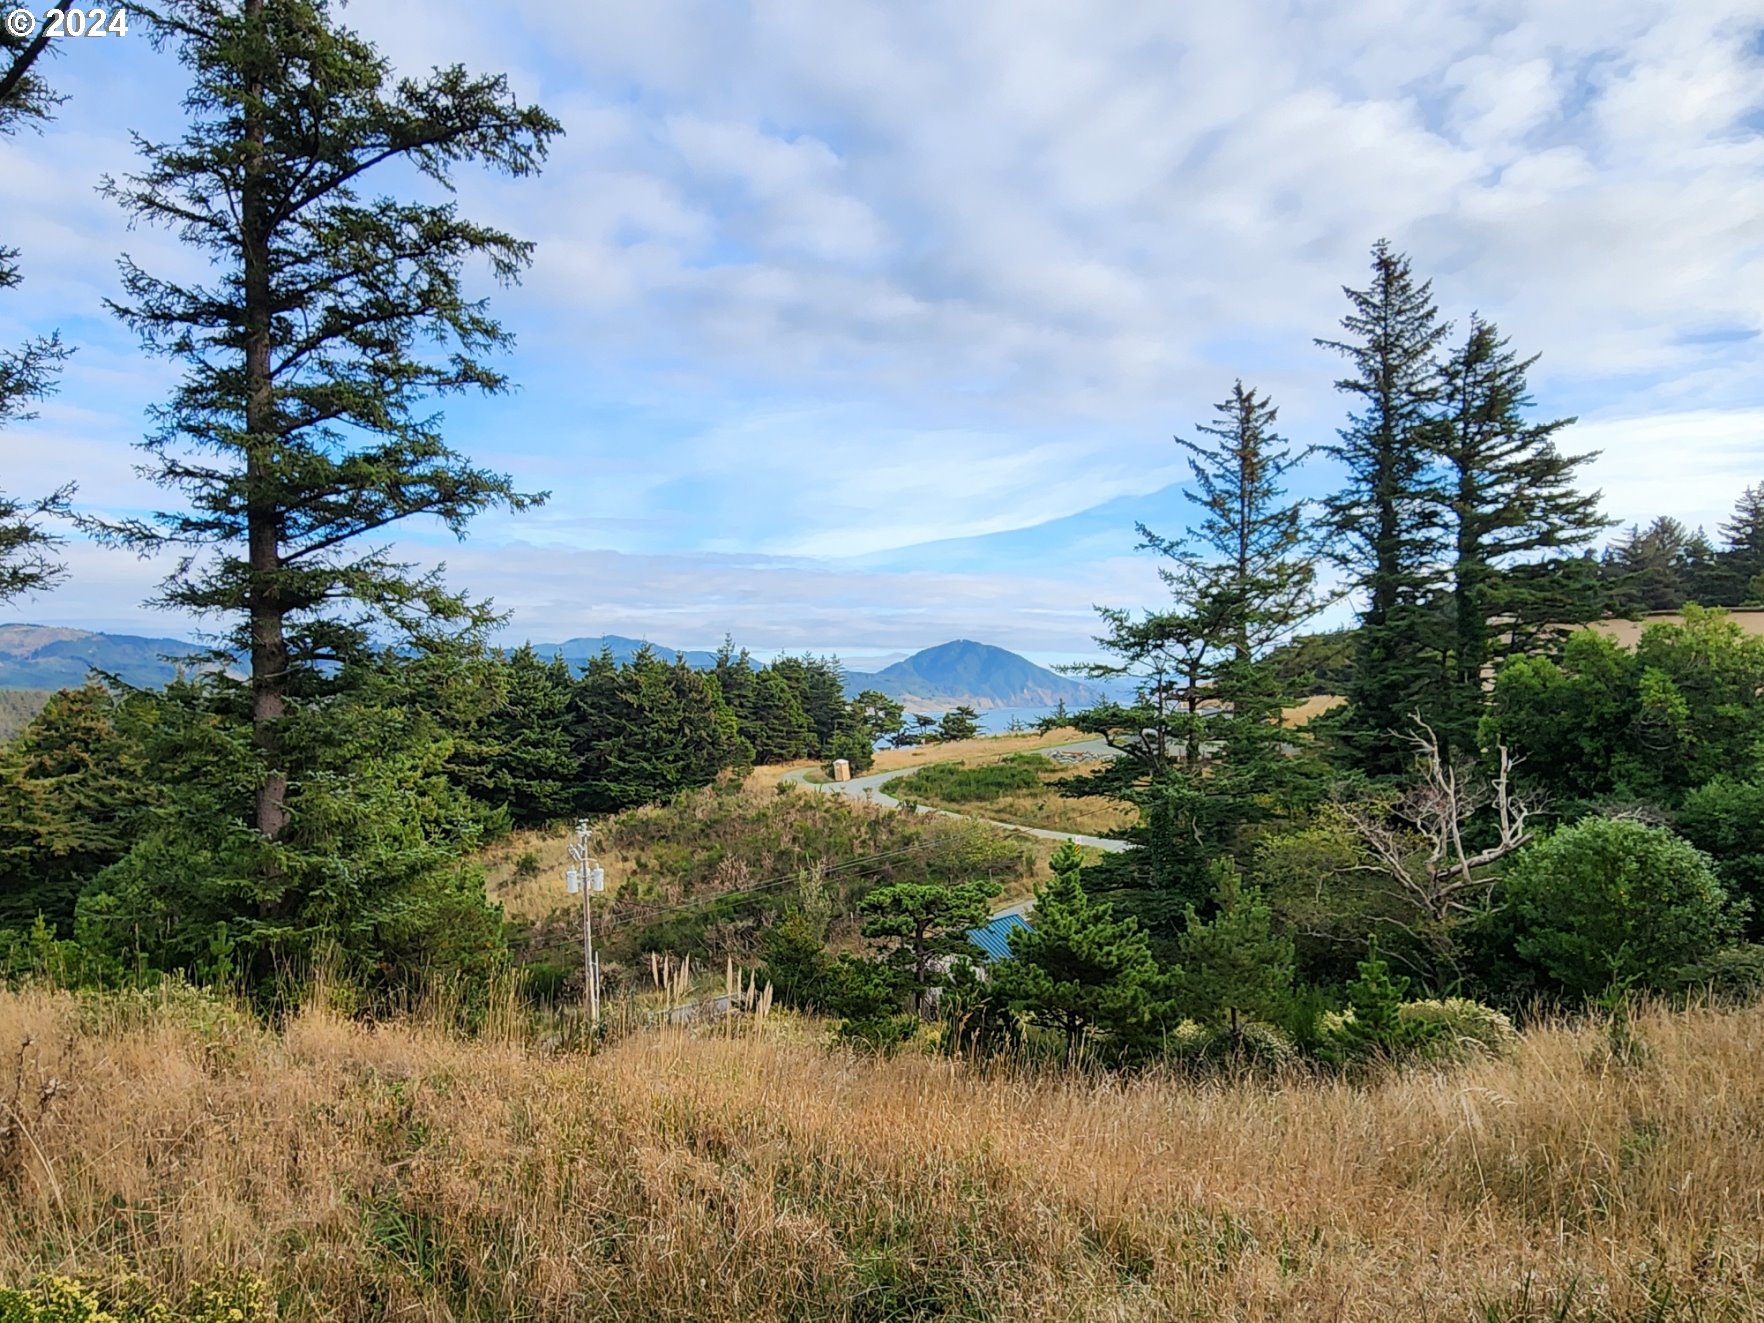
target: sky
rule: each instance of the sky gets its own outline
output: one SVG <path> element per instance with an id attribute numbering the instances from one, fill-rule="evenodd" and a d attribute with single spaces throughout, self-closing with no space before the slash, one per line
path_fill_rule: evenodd
<path id="1" fill-rule="evenodd" d="M 436 528 L 406 527 L 399 548 L 510 613 L 507 639 L 639 634 L 668 644 L 895 654 L 965 636 L 1054 662 L 1092 654 L 1096 605 L 1151 606 L 1162 590 L 1133 524 L 1173 533 L 1188 521 L 1178 447 L 1238 378 L 1273 396 L 1294 446 L 1325 444 L 1344 418 L 1338 359 L 1312 342 L 1333 333 L 1381 235 L 1403 249 L 1460 327 L 1475 310 L 1531 355 L 1539 416 L 1578 416 L 1564 447 L 1599 453 L 1588 478 L 1621 525 L 1666 514 L 1714 529 L 1764 465 L 1764 5 L 1700 0 L 1378 0 L 1322 6 L 1255 0 L 1219 5 L 1016 0 L 556 3 L 358 0 L 340 12 L 407 74 L 455 62 L 500 73 L 565 125 L 541 177 L 515 181 L 460 170 L 461 210 L 535 242 L 535 264 L 517 289 L 472 276 L 515 339 L 509 396 L 447 404 L 453 445 L 552 499 L 538 512 L 481 518 L 463 543 Z M 77 351 L 38 420 L 0 432 L 0 488 L 31 493 L 77 477 L 83 508 L 110 515 L 158 509 L 164 498 L 132 472 L 146 410 L 174 380 L 107 311 L 122 251 L 154 272 L 194 272 L 172 234 L 130 227 L 95 185 L 133 168 L 132 131 L 161 140 L 181 127 L 181 70 L 135 26 L 128 36 L 65 43 L 48 75 L 69 100 L 45 131 L 0 141 L 0 241 L 21 249 L 26 284 L 0 298 L 0 344 L 56 328 Z M 74 540 L 64 587 L 12 607 L 8 618 L 159 635 L 191 633 L 193 622 L 142 606 L 165 567 Z M 1295 495 L 1322 496 L 1339 476 L 1319 460 L 1294 477 Z"/>

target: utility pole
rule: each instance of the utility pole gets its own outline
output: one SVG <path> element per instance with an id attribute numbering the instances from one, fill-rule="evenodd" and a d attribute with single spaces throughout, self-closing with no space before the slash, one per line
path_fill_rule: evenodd
<path id="1" fill-rule="evenodd" d="M 590 829 L 585 819 L 576 823 L 576 842 L 570 846 L 570 856 L 574 864 L 566 873 L 568 894 L 582 893 L 582 902 L 585 1002 L 591 1033 L 597 1031 L 599 1020 L 599 965 L 593 949 L 591 898 L 595 892 L 604 892 L 604 871 L 588 852 Z"/>

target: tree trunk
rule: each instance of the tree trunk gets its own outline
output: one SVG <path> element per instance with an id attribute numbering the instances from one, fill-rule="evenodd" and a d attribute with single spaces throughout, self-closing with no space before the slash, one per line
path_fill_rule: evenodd
<path id="1" fill-rule="evenodd" d="M 265 838 L 275 841 L 287 827 L 287 774 L 283 767 L 279 724 L 285 713 L 289 658 L 279 588 L 280 514 L 274 491 L 275 413 L 271 367 L 272 294 L 269 265 L 270 227 L 265 178 L 265 124 L 260 102 L 265 89 L 260 74 L 248 77 L 243 112 L 245 148 L 241 190 L 241 211 L 245 311 L 246 439 L 248 566 L 248 601 L 254 742 L 263 761 L 262 779 L 255 794 L 256 826 Z M 265 0 L 245 0 L 247 23 L 261 23 Z"/>

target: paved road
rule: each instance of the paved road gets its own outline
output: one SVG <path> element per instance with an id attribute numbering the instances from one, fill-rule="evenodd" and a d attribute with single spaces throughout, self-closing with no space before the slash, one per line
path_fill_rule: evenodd
<path id="1" fill-rule="evenodd" d="M 808 768 L 786 774 L 783 780 L 805 785 L 820 791 L 869 801 L 883 807 L 898 807 L 900 802 L 882 791 L 886 783 L 917 771 L 917 766 L 863 775 L 844 782 L 807 782 Z M 1130 847 L 1126 841 L 996 821 L 918 804 L 916 811 L 982 822 L 1001 829 L 1052 840 L 1071 840 L 1080 845 L 1111 853 L 1124 851 Z M 1042 753 L 1075 752 L 1112 757 L 1114 752 L 1101 737 L 1035 750 Z"/>

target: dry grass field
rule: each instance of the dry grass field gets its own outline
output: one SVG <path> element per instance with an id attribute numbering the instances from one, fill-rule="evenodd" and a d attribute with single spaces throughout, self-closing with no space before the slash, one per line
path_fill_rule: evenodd
<path id="1" fill-rule="evenodd" d="M 984 1075 L 920 1054 L 877 1063 L 828 1052 L 789 1021 L 744 1038 L 656 1031 L 592 1056 L 544 1056 L 510 1035 L 470 1042 L 418 1024 L 373 1027 L 307 1011 L 275 1033 L 197 1001 L 124 1011 L 61 994 L 0 992 L 0 1282 L 48 1271 L 101 1275 L 136 1269 L 169 1289 L 242 1271 L 268 1279 L 285 1320 L 549 1320 L 1220 1319 L 1247 1320 L 1739 1320 L 1764 1313 L 1764 1010 L 1647 1012 L 1636 1023 L 1649 1051 L 1637 1066 L 1613 1063 L 1595 1026 L 1530 1033 L 1517 1059 L 1369 1083 L 1112 1081 Z"/>

